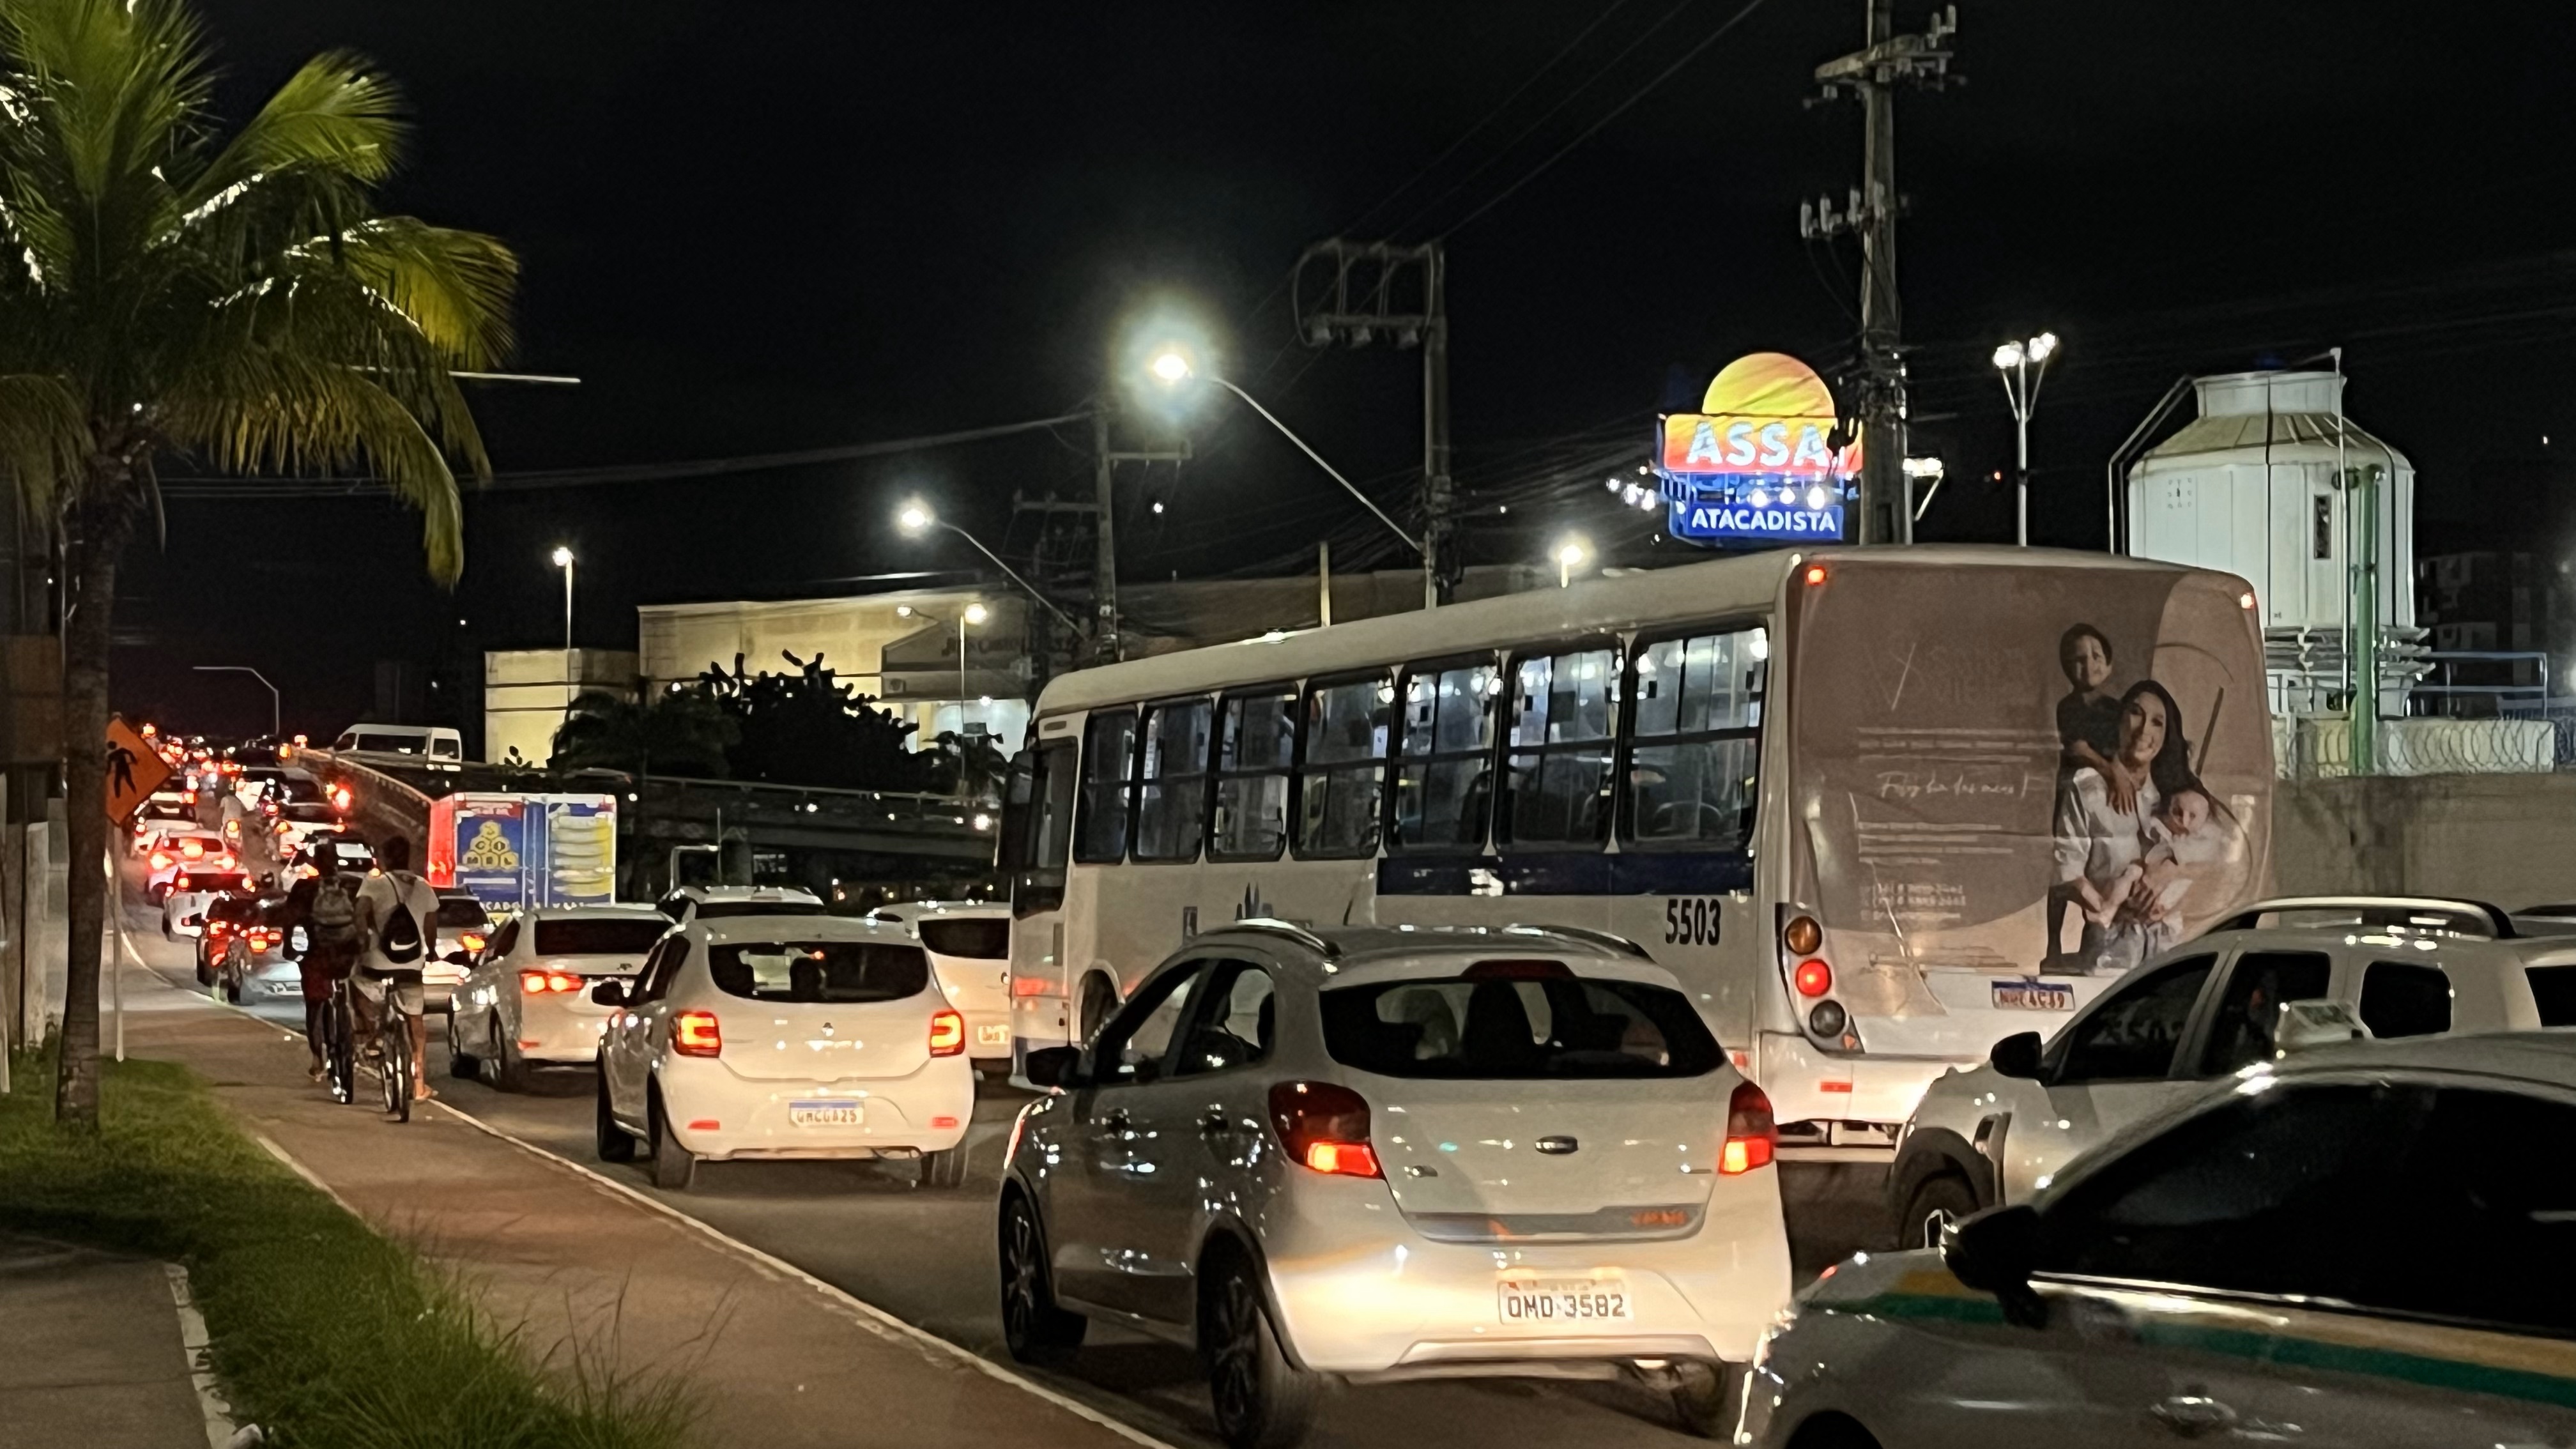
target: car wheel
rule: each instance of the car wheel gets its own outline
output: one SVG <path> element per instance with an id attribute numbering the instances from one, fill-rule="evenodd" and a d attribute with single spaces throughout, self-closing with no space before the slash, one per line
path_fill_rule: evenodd
<path id="1" fill-rule="evenodd" d="M 1684 1431 L 1704 1438 L 1723 1439 L 1731 1436 L 1737 1425 L 1741 1369 L 1724 1363 L 1683 1361 L 1675 1363 L 1671 1402 Z"/>
<path id="2" fill-rule="evenodd" d="M 1221 1258 L 1219 1272 L 1203 1281 L 1199 1344 L 1220 1438 L 1232 1449 L 1285 1449 L 1301 1440 L 1318 1405 L 1320 1377 L 1290 1364 L 1269 1320 L 1255 1267 L 1238 1251 Z"/>
<path id="3" fill-rule="evenodd" d="M 920 1158 L 918 1186 L 943 1190 L 953 1190 L 962 1186 L 967 1175 L 968 1162 L 966 1146 L 962 1141 L 958 1146 L 942 1151 L 927 1152 Z"/>
<path id="4" fill-rule="evenodd" d="M 1788 1441 L 1790 1449 L 1880 1449 L 1879 1441 L 1857 1422 L 1840 1414 L 1824 1414 L 1803 1424 Z"/>
<path id="5" fill-rule="evenodd" d="M 692 1185 L 697 1165 L 697 1158 L 678 1142 L 669 1127 L 667 1113 L 657 1099 L 650 1104 L 648 1119 L 652 1132 L 651 1178 L 654 1186 L 670 1191 L 685 1191 Z"/>
<path id="6" fill-rule="evenodd" d="M 458 1017 L 452 1010 L 447 1017 L 446 1038 L 449 1076 L 457 1079 L 472 1080 L 479 1076 L 479 1064 L 476 1058 L 462 1050 L 458 1033 Z"/>
<path id="7" fill-rule="evenodd" d="M 1931 1177 L 1916 1187 L 1898 1227 L 1898 1249 L 1940 1248 L 1942 1229 L 1978 1211 L 1980 1206 L 1968 1184 L 1955 1174 L 1943 1173 Z"/>
<path id="8" fill-rule="evenodd" d="M 487 1018 L 487 1037 L 490 1055 L 485 1060 L 489 1067 L 490 1084 L 497 1090 L 516 1093 L 526 1090 L 528 1083 L 528 1069 L 513 1040 L 504 1032 L 501 1020 L 496 1013 Z"/>
<path id="9" fill-rule="evenodd" d="M 1051 1275 L 1035 1208 L 1016 1188 L 1005 1199 L 1000 1228 L 1000 1262 L 1002 1289 L 1002 1316 L 1007 1350 L 1016 1361 L 1036 1365 L 1056 1365 L 1069 1360 L 1080 1347 L 1087 1329 L 1087 1319 L 1059 1307 L 1052 1294 Z"/>
<path id="10" fill-rule="evenodd" d="M 599 1159 L 609 1163 L 628 1163 L 634 1159 L 637 1149 L 636 1140 L 616 1123 L 612 1111 L 604 1064 L 598 1081 L 596 1119 L 596 1146 Z"/>

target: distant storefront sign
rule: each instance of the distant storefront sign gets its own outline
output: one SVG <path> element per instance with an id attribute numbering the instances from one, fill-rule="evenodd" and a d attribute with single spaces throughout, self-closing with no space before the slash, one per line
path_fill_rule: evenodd
<path id="1" fill-rule="evenodd" d="M 1703 412 L 1665 416 L 1656 468 L 1668 507 L 1668 530 L 1677 538 L 1712 545 L 1767 542 L 1839 542 L 1844 536 L 1847 492 L 1860 467 L 1861 444 L 1840 431 L 1832 396 L 1825 383 L 1804 363 L 1781 353 L 1756 353 L 1737 360 L 1721 370 L 1704 395 Z"/>

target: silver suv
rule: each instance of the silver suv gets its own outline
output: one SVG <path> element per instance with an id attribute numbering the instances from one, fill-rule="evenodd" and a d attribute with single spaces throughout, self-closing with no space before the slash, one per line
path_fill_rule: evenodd
<path id="1" fill-rule="evenodd" d="M 1558 929 L 1323 928 L 1251 920 L 1198 937 L 1147 977 L 1087 1047 L 1031 1052 L 1028 1078 L 1059 1090 L 1025 1108 L 1012 1133 L 1000 1205 L 1000 1258 L 1007 1346 L 1024 1362 L 1059 1361 L 1077 1349 L 1092 1315 L 1195 1345 L 1210 1378 L 1217 1427 L 1235 1449 L 1288 1445 L 1301 1434 L 1324 1382 L 1480 1375 L 1635 1376 L 1668 1390 L 1688 1423 L 1710 1433 L 1732 1426 L 1728 1390 L 1791 1286 L 1769 1102 L 1739 1075 L 1673 976 L 1619 939 Z"/>

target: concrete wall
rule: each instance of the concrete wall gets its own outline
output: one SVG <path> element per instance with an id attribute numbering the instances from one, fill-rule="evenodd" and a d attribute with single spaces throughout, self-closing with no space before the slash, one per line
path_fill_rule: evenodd
<path id="1" fill-rule="evenodd" d="M 514 746 L 526 762 L 542 765 L 550 758 L 554 732 L 562 722 L 569 700 L 577 693 L 603 691 L 629 699 L 636 697 L 638 656 L 631 652 L 582 648 L 568 655 L 560 649 L 493 651 L 485 654 L 484 760 L 499 763 Z"/>
<path id="2" fill-rule="evenodd" d="M 2515 909 L 2547 902 L 2576 901 L 2576 773 L 2349 778 L 2278 783 L 2275 801 L 2275 876 L 2283 894 L 2317 894 L 2362 891 L 2464 896 Z"/>

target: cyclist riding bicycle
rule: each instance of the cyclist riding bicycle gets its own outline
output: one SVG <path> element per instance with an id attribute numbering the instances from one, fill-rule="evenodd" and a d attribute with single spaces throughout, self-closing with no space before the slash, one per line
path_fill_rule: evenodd
<path id="1" fill-rule="evenodd" d="M 326 840 L 305 853 L 316 874 L 298 881 L 289 893 L 281 925 L 293 945 L 298 927 L 302 932 L 298 961 L 307 1039 L 312 1057 L 311 1077 L 318 1082 L 326 1075 L 323 1022 L 336 983 L 350 974 L 361 944 L 356 915 L 356 880 L 339 872 L 336 849 Z"/>
<path id="2" fill-rule="evenodd" d="M 421 972 L 435 953 L 438 903 L 434 888 L 410 871 L 411 849 L 409 839 L 393 834 L 377 845 L 377 859 L 383 874 L 369 877 L 356 896 L 359 930 L 365 945 L 350 979 L 359 1017 L 358 1040 L 371 1040 L 376 1030 L 376 1015 L 390 998 L 407 1019 L 412 1070 L 412 1101 L 427 1100 L 434 1095 L 426 1084 L 423 1066 L 427 1053 L 426 1001 Z"/>

